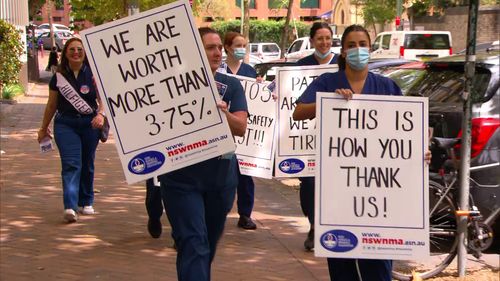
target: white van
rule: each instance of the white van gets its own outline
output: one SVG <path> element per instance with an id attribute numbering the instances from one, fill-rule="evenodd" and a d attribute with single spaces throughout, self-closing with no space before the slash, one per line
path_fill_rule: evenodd
<path id="1" fill-rule="evenodd" d="M 294 62 L 300 59 L 313 53 L 315 48 L 312 48 L 310 41 L 310 37 L 302 37 L 295 40 L 290 46 L 287 51 L 285 55 L 286 60 Z M 340 54 L 341 46 L 341 40 L 340 36 L 333 35 L 332 41 L 332 45 L 331 50 L 333 53 Z"/>
<path id="2" fill-rule="evenodd" d="M 382 32 L 378 34 L 372 45 L 372 49 L 371 58 L 375 59 L 382 58 L 401 58 L 411 60 L 426 60 L 437 57 L 444 57 L 452 54 L 452 42 L 451 33 L 447 31 L 391 31 L 389 32 Z"/>
<path id="3" fill-rule="evenodd" d="M 279 46 L 275 43 L 251 43 L 250 46 L 250 54 L 255 56 L 262 60 L 264 62 L 280 59 L 281 54 L 281 50 Z"/>

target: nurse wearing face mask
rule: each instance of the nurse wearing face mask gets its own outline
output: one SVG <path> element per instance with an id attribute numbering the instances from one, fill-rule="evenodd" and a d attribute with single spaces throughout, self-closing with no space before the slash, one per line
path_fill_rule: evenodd
<path id="1" fill-rule="evenodd" d="M 224 48 L 228 58 L 226 60 L 217 71 L 223 73 L 234 74 L 251 78 L 257 78 L 257 74 L 253 67 L 243 62 L 242 61 L 246 54 L 246 40 L 242 35 L 236 32 L 228 32 L 224 38 Z M 254 195 L 255 185 L 252 177 L 240 174 L 238 168 L 237 204 L 239 218 L 237 226 L 245 230 L 253 230 L 257 228 L 257 226 L 251 218 L 254 202 Z"/>
<path id="2" fill-rule="evenodd" d="M 331 52 L 331 49 L 333 41 L 332 37 L 333 33 L 330 27 L 327 23 L 323 22 L 315 22 L 312 26 L 310 32 L 310 43 L 315 49 L 314 53 L 299 60 L 295 63 L 300 66 L 313 65 L 332 64 L 336 64 L 339 56 Z"/>
<path id="3" fill-rule="evenodd" d="M 401 95 L 401 91 L 394 81 L 382 76 L 369 72 L 368 67 L 370 39 L 368 32 L 362 26 L 356 25 L 350 25 L 345 31 L 341 40 L 342 46 L 342 51 L 338 61 L 339 67 L 339 71 L 335 73 L 324 73 L 311 83 L 302 95 L 297 101 L 297 105 L 293 114 L 294 120 L 302 120 L 315 118 L 316 108 L 316 92 L 335 92 L 344 96 L 347 100 L 351 99 L 354 94 L 389 95 Z M 328 265 L 331 280 L 340 281 L 360 281 L 364 280 L 377 281 L 391 281 L 392 260 L 384 260 L 355 259 L 337 258 L 328 258 Z"/>
<path id="4" fill-rule="evenodd" d="M 238 75 L 253 78 L 257 78 L 257 74 L 254 68 L 248 64 L 247 64 L 242 61 L 246 55 L 246 48 L 247 44 L 245 39 L 240 33 L 234 32 L 228 32 L 224 38 L 224 49 L 227 55 L 226 61 L 222 63 L 221 67 L 218 70 L 219 72 Z"/>
<path id="5" fill-rule="evenodd" d="M 329 25 L 324 22 L 315 22 L 312 26 L 310 32 L 310 40 L 311 44 L 315 49 L 314 53 L 299 60 L 295 63 L 300 66 L 331 64 L 336 64 L 339 56 L 331 52 L 332 40 L 333 33 Z M 304 247 L 306 251 L 312 251 L 314 247 L 314 194 L 315 184 L 314 177 L 301 177 L 300 179 L 300 193 L 299 191 L 301 208 L 305 216 L 307 217 L 310 224 L 310 229 L 304 242 Z"/>

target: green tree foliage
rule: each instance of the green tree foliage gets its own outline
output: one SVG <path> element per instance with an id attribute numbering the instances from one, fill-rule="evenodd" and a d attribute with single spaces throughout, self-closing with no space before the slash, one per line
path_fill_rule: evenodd
<path id="1" fill-rule="evenodd" d="M 396 0 L 365 0 L 364 3 L 363 12 L 365 24 L 368 25 L 382 24 L 383 25 L 395 19 L 396 15 Z"/>
<path id="2" fill-rule="evenodd" d="M 108 0 L 104 1 L 100 0 L 71 0 L 72 8 L 72 14 L 76 21 L 85 19 L 91 22 L 95 25 L 97 25 L 124 17 L 128 15 L 128 4 L 130 0 Z M 137 0 L 140 11 L 144 11 L 164 5 L 176 1 L 174 0 Z"/>
<path id="3" fill-rule="evenodd" d="M 18 76 L 22 65 L 19 57 L 23 52 L 23 46 L 22 46 L 20 34 L 15 28 L 12 24 L 8 23 L 4 20 L 0 18 L 0 88 L 6 85 L 18 83 Z"/>
<path id="4" fill-rule="evenodd" d="M 284 26 L 285 21 L 259 20 L 250 20 L 250 28 L 249 39 L 251 43 L 258 42 L 273 42 L 279 44 Z M 241 24 L 240 20 L 234 20 L 230 21 L 216 21 L 210 26 L 222 35 L 222 36 L 229 31 L 240 32 L 240 28 Z M 298 37 L 307 36 L 311 26 L 302 22 L 296 22 Z M 295 38 L 289 38 L 291 40 Z"/>
<path id="5" fill-rule="evenodd" d="M 46 0 L 28 0 L 29 10 L 29 12 L 28 10 L 30 20 L 33 20 L 46 2 Z"/>

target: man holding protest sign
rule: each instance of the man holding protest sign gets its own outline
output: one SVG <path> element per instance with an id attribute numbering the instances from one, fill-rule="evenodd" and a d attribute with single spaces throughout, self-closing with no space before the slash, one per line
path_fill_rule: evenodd
<path id="1" fill-rule="evenodd" d="M 297 102 L 297 106 L 293 115 L 294 120 L 301 120 L 312 119 L 316 117 L 316 92 L 334 92 L 344 96 L 348 101 L 352 98 L 354 94 L 391 95 L 401 96 L 401 90 L 392 80 L 369 72 L 368 70 L 369 48 L 371 44 L 369 34 L 362 26 L 356 25 L 347 27 L 342 37 L 342 51 L 339 60 L 339 71 L 335 73 L 325 73 L 312 82 Z M 391 281 L 392 260 L 359 259 L 337 258 L 328 258 L 328 264 L 331 280 L 340 281 L 359 281 L 363 280 L 380 281 Z M 427 152 L 425 159 L 430 160 L 430 153 Z M 335 243 L 334 239 L 331 243 Z"/>
<path id="2" fill-rule="evenodd" d="M 217 243 L 223 232 L 226 217 L 233 204 L 237 182 L 237 166 L 235 154 L 230 153 L 207 160 L 160 176 L 162 195 L 168 218 L 172 227 L 173 237 L 178 250 L 177 259 L 177 270 L 178 280 L 184 281 L 189 280 L 197 281 L 210 280 L 210 273 L 211 263 L 214 259 Z M 242 86 L 237 79 L 216 72 L 221 63 L 222 55 L 222 42 L 220 37 L 213 29 L 200 27 L 199 31 L 211 70 L 217 82 L 222 101 L 216 105 L 225 115 L 229 124 L 232 134 L 236 136 L 243 136 L 246 130 L 247 116 L 247 105 Z"/>

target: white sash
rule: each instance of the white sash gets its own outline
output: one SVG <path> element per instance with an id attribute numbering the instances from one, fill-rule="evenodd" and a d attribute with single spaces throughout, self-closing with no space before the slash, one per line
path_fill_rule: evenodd
<path id="1" fill-rule="evenodd" d="M 71 85 L 66 79 L 63 75 L 58 72 L 56 73 L 57 81 L 57 86 L 60 92 L 65 99 L 80 113 L 86 115 L 93 113 L 94 111 L 88 104 Z"/>

